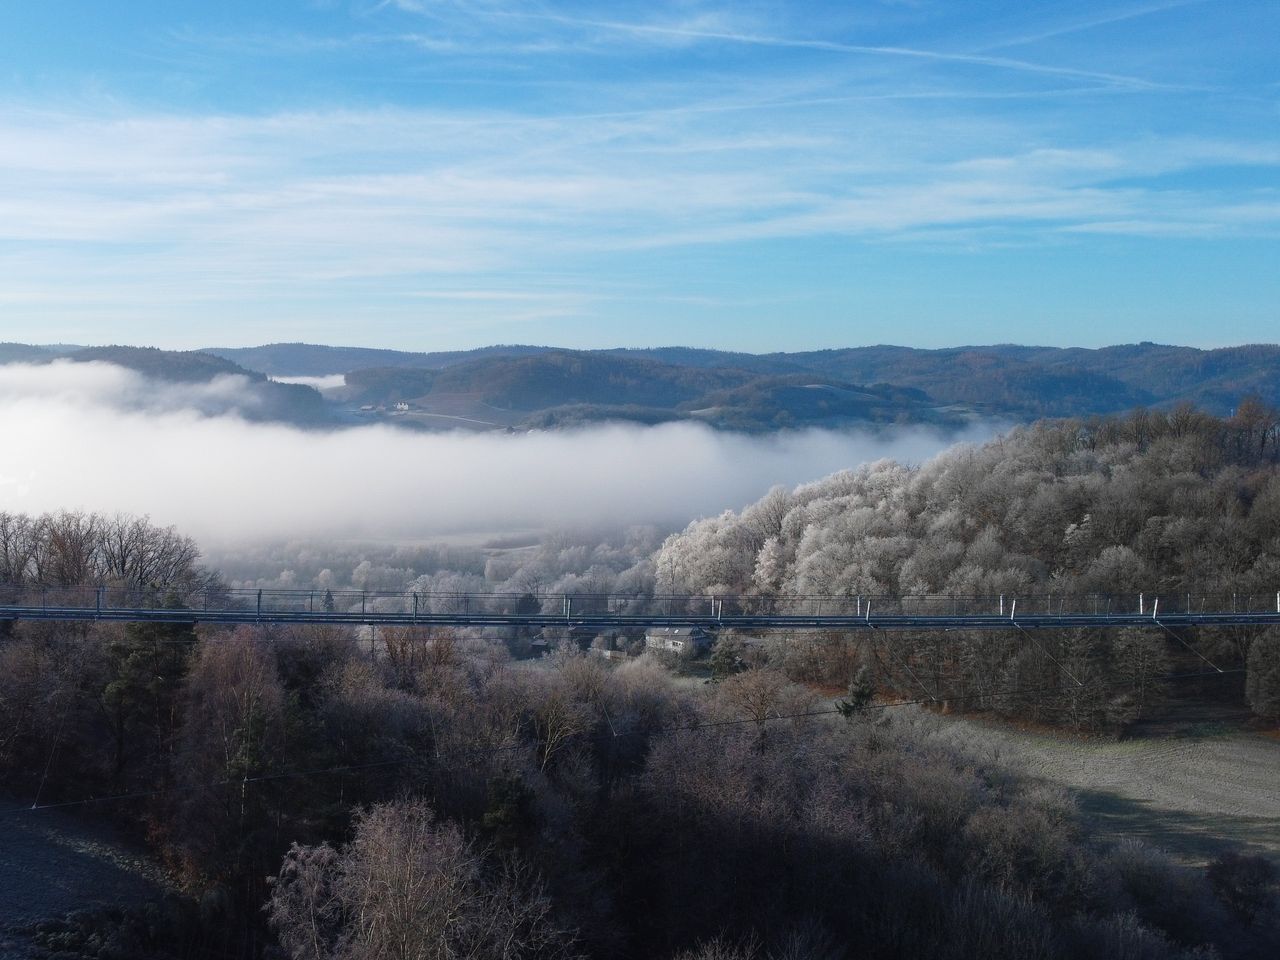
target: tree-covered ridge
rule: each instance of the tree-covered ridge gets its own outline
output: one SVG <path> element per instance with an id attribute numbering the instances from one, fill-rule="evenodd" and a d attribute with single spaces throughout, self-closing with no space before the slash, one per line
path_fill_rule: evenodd
<path id="1" fill-rule="evenodd" d="M 415 409 L 466 414 L 517 426 L 545 428 L 608 420 L 650 423 L 689 419 L 722 429 L 758 431 L 790 427 L 909 422 L 959 423 L 958 416 L 937 409 L 937 404 L 921 390 L 883 386 L 866 387 L 808 373 L 772 376 L 732 367 L 705 368 L 675 365 L 654 359 L 581 352 L 551 351 L 530 357 L 490 356 L 438 370 L 398 367 L 357 370 L 346 374 L 346 400 L 357 405 L 409 402 Z"/>
<path id="2" fill-rule="evenodd" d="M 1280 345 L 1262 344 L 1205 350 L 1189 347 L 1142 343 L 1090 349 L 1024 346 L 1008 344 L 931 349 L 890 346 L 872 346 L 760 355 L 717 350 L 674 347 L 569 351 L 547 346 L 497 346 L 468 351 L 415 353 L 287 344 L 207 351 L 274 375 L 311 375 L 345 373 L 364 368 L 393 366 L 437 370 L 487 360 L 516 359 L 571 352 L 584 357 L 656 362 L 666 366 L 708 371 L 731 369 L 759 377 L 804 374 L 855 384 L 883 384 L 920 389 L 939 403 L 974 405 L 980 412 L 1020 419 L 1042 416 L 1077 416 L 1123 412 L 1140 405 L 1168 408 L 1187 401 L 1218 414 L 1229 414 L 1246 395 L 1255 394 L 1270 404 L 1280 404 Z"/>
<path id="3" fill-rule="evenodd" d="M 108 364 L 140 375 L 147 387 L 137 401 L 154 410 L 176 405 L 206 415 L 232 415 L 254 422 L 284 422 L 307 428 L 338 424 L 334 410 L 325 403 L 319 392 L 307 385 L 271 381 L 265 374 L 241 367 L 225 358 L 197 351 L 173 351 L 147 347 L 117 346 L 49 348 L 0 343 L 0 365 L 13 364 L 91 363 Z"/>
<path id="4" fill-rule="evenodd" d="M 362 347 L 346 347 L 299 343 L 276 343 L 252 347 L 209 347 L 201 351 L 224 358 L 271 376 L 323 376 L 363 369 L 394 367 L 421 369 L 439 369 L 487 355 L 522 356 L 546 352 L 548 347 L 520 345 L 496 345 L 473 350 L 420 352 Z"/>
<path id="5" fill-rule="evenodd" d="M 545 408 L 573 404 L 630 404 L 671 407 L 722 386 L 739 386 L 752 378 L 746 372 L 729 370 L 701 371 L 647 360 L 621 359 L 571 351 L 550 351 L 531 356 L 484 356 L 440 370 L 410 369 L 392 367 L 354 371 L 346 376 L 355 401 L 370 402 L 405 399 L 428 399 L 428 394 L 469 395 L 498 410 L 532 413 Z"/>
<path id="6" fill-rule="evenodd" d="M 1144 342 L 1091 349 L 1024 346 L 1009 344 L 932 349 L 878 346 L 768 355 L 815 370 L 862 382 L 885 382 L 923 388 L 942 401 L 979 402 L 1010 413 L 1039 416 L 1071 416 L 1122 412 L 1141 404 L 1169 407 L 1186 401 L 1219 414 L 1228 414 L 1244 397 L 1254 393 L 1270 404 L 1280 403 L 1280 345 L 1262 344 L 1204 350 L 1190 347 Z"/>
<path id="7" fill-rule="evenodd" d="M 46 362 L 57 352 L 56 348 L 52 348 L 12 342 L 0 342 L 0 364 L 19 363 L 41 363 Z"/>
<path id="8" fill-rule="evenodd" d="M 471 397 L 478 404 L 466 414 L 484 418 L 486 409 L 516 414 L 500 420 L 506 425 L 552 426 L 610 419 L 634 419 L 625 407 L 641 409 L 640 422 L 654 422 L 658 410 L 700 419 L 723 429 L 764 430 L 807 425 L 840 426 L 850 423 L 943 422 L 956 416 L 1008 418 L 1012 420 L 1119 413 L 1147 405 L 1167 410 L 1187 401 L 1217 414 L 1230 414 L 1247 395 L 1256 394 L 1268 403 L 1280 403 L 1279 347 L 1263 346 L 1207 350 L 1144 343 L 1091 350 L 1004 345 L 926 350 L 888 346 L 763 355 L 675 347 L 576 351 L 545 347 L 497 347 L 443 354 L 377 353 L 378 366 L 345 371 L 349 401 L 364 404 L 414 400 L 428 410 L 446 397 L 454 400 L 438 412 L 457 413 L 456 398 Z M 322 360 L 364 356 L 296 345 L 297 369 L 325 369 Z M 292 354 L 279 346 L 257 348 L 275 370 Z M 257 353 L 218 351 L 220 355 L 253 358 Z"/>
<path id="9" fill-rule="evenodd" d="M 745 510 L 695 522 L 665 543 L 655 561 L 660 588 L 680 592 L 761 592 L 782 596 L 804 595 L 1088 593 L 1274 592 L 1280 581 L 1280 478 L 1276 411 L 1249 401 L 1231 418 L 1217 418 L 1183 407 L 1169 413 L 1141 411 L 1123 419 L 1049 421 L 1018 429 L 985 445 L 955 447 L 922 466 L 882 461 L 788 491 L 778 489 Z"/>
<path id="10" fill-rule="evenodd" d="M 174 351 L 148 347 L 112 345 L 107 346 L 79 348 L 65 356 L 76 362 L 104 362 L 121 366 L 154 379 L 176 382 L 201 383 L 222 375 L 241 376 L 258 383 L 267 382 L 266 374 L 244 368 L 230 361 L 214 355 L 197 351 Z"/>
<path id="11" fill-rule="evenodd" d="M 1226 420 L 1180 408 L 1169 414 L 1141 412 L 1124 419 L 1038 423 L 981 446 L 960 446 L 918 467 L 883 461 L 791 490 L 777 489 L 745 510 L 695 522 L 663 544 L 654 561 L 658 593 L 762 594 L 782 605 L 809 596 L 937 595 L 1033 599 L 1042 611 L 1049 594 L 1070 609 L 1110 609 L 1110 594 L 1125 612 L 1137 612 L 1137 593 L 1180 609 L 1187 595 L 1217 594 L 1214 605 L 1230 605 L 1233 595 L 1252 594 L 1268 603 L 1280 584 L 1280 449 L 1277 412 L 1251 401 Z M 872 635 L 830 639 L 798 638 L 777 645 L 771 657 L 793 679 L 856 687 L 1077 728 L 1125 728 L 1171 692 L 1162 678 L 1201 671 L 1231 680 L 1247 672 L 1246 690 L 1218 684 L 1211 696 L 1245 696 L 1254 712 L 1265 719 L 1280 716 L 1280 666 L 1276 631 L 1205 629 L 1180 635 L 1158 629 L 1052 631 L 1032 639 L 1010 630 L 895 635 L 889 650 Z"/>
<path id="12" fill-rule="evenodd" d="M 1145 343 L 1090 350 L 1001 345 L 927 350 L 882 346 L 765 355 L 676 347 L 637 349 L 569 350 L 540 346 L 494 346 L 474 350 L 428 353 L 292 344 L 200 351 L 171 351 L 131 347 L 40 347 L 0 343 L 0 363 L 44 363 L 58 358 L 115 363 L 158 381 L 197 384 L 228 375 L 245 377 L 244 401 L 236 411 L 249 419 L 286 421 L 305 426 L 361 422 L 389 413 L 384 422 L 421 429 L 559 428 L 611 420 L 649 424 L 687 419 L 725 430 L 764 432 L 790 428 L 916 423 L 950 426 L 974 418 L 1024 422 L 1035 418 L 1114 414 L 1146 406 L 1167 411 L 1184 402 L 1219 415 L 1230 415 L 1251 394 L 1272 405 L 1280 403 L 1280 346 L 1265 345 L 1207 350 Z M 328 391 L 329 403 L 309 387 L 266 380 L 266 376 L 344 375 L 347 386 Z"/>

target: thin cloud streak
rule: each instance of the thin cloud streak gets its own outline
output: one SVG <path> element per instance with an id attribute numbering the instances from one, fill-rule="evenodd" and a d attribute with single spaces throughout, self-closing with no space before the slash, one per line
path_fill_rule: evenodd
<path id="1" fill-rule="evenodd" d="M 770 34 L 706 25 L 729 20 L 726 15 L 704 15 L 673 24 L 632 22 L 499 7 L 465 5 L 462 11 L 469 18 L 479 21 L 557 25 L 578 30 L 597 30 L 644 40 L 708 41 L 740 45 L 814 51 L 840 54 L 918 60 L 979 67 L 1037 75 L 1069 77 L 1092 80 L 1116 87 L 1149 91 L 1181 92 L 1192 88 L 1182 84 L 1174 84 L 1112 72 L 1091 70 L 990 55 L 980 51 L 948 51 L 890 44 L 859 44 L 821 39 Z M 1179 3 L 1149 8 L 1045 33 L 1046 37 L 1152 13 L 1157 10 L 1206 0 L 1183 0 Z M 438 9 L 417 3 L 395 3 L 394 8 L 441 22 L 447 22 Z M 1014 45 L 1029 40 L 1000 44 L 990 49 Z"/>
<path id="2" fill-rule="evenodd" d="M 1094 80 L 1121 87 L 1151 91 L 1183 92 L 1194 88 L 1179 84 L 1172 84 L 1119 74 L 1036 63 L 1018 59 L 971 53 L 949 52 L 898 46 L 852 44 L 834 41 L 753 34 L 578 18 L 559 15 L 505 11 L 492 15 L 517 19 L 533 20 L 606 30 L 638 36 L 657 36 L 720 41 L 739 44 L 860 55 L 879 56 L 971 65 L 1028 73 Z"/>
<path id="3" fill-rule="evenodd" d="M 1174 2 L 1159 3 L 1128 10 L 1118 11 L 1113 14 L 1064 25 L 985 45 L 977 52 L 981 52 L 1031 44 L 1045 40 L 1073 34 L 1191 6 L 1198 6 L 1218 0 L 1174 0 Z"/>

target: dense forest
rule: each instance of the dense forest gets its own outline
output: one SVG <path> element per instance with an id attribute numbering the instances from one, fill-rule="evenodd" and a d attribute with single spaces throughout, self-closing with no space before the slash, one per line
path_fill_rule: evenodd
<path id="1" fill-rule="evenodd" d="M 16 801 L 5 816 L 39 816 L 27 806 L 126 796 L 90 807 L 144 835 L 175 881 L 171 898 L 146 910 L 87 911 L 24 932 L 45 954 L 111 960 L 146 957 L 436 958 L 619 957 L 724 960 L 867 957 L 1050 958 L 1270 958 L 1280 937 L 1276 870 L 1265 858 L 1227 852 L 1204 868 L 1184 867 L 1140 843 L 1092 840 L 1071 797 L 1010 767 L 979 734 L 960 736 L 932 711 L 975 710 L 1079 728 L 1121 729 L 1168 696 L 1172 675 L 1218 663 L 1263 718 L 1280 716 L 1280 633 L 1237 630 L 1085 632 L 1057 635 L 721 636 L 710 656 L 708 685 L 679 679 L 689 664 L 653 654 L 607 661 L 569 642 L 542 662 L 516 660 L 528 638 L 462 631 L 29 623 L 0 632 L 0 774 Z M 1249 402 L 1228 419 L 1184 409 L 1106 420 L 1045 422 L 919 465 L 879 463 L 766 497 L 744 510 L 696 522 L 668 539 L 645 527 L 602 539 L 562 533 L 518 548 L 401 547 L 378 558 L 299 547 L 275 581 L 367 589 L 497 590 L 529 594 L 751 593 L 783 607 L 805 594 L 958 593 L 1274 592 L 1280 579 L 1280 484 L 1276 413 Z M 142 519 L 0 514 L 0 561 L 7 582 L 135 585 L 176 606 L 187 591 L 250 583 L 228 568 L 225 581 L 202 567 L 193 542 Z M 1199 679 L 1204 696 L 1221 696 L 1220 680 Z"/>
<path id="2" fill-rule="evenodd" d="M 882 461 L 789 491 L 778 489 L 745 510 L 695 522 L 665 542 L 654 563 L 659 593 L 758 594 L 783 606 L 809 595 L 844 597 L 887 595 L 1009 596 L 1078 610 L 1134 603 L 1139 594 L 1180 607 L 1190 595 L 1226 608 L 1254 597 L 1269 605 L 1280 585 L 1280 449 L 1276 411 L 1250 400 L 1232 418 L 1217 419 L 1184 407 L 1165 413 L 1139 412 L 1122 419 L 1038 423 L 985 445 L 956 447 L 920 467 Z M 1227 627 L 1179 634 L 1149 630 L 1065 632 L 1046 641 L 1052 653 L 1013 631 L 905 639 L 891 661 L 873 647 L 867 651 L 883 683 L 942 701 L 960 697 L 967 703 L 1086 727 L 1120 723 L 1138 716 L 1151 692 L 1147 680 L 1183 663 L 1250 670 L 1249 695 L 1260 715 L 1280 715 L 1273 637 Z M 807 668 L 812 677 L 847 683 L 850 661 L 828 658 L 828 669 Z M 1083 681 L 1055 696 L 1024 699 L 1009 691 L 1052 686 L 1066 678 Z M 1131 682 L 1106 688 L 1082 682 L 1118 673 Z"/>
<path id="3" fill-rule="evenodd" d="M 517 670 L 496 644 L 387 630 L 379 656 L 339 632 L 246 628 L 225 632 L 166 627 L 49 628 L 31 624 L 0 645 L 0 759 L 10 788 L 51 803 L 89 796 L 129 796 L 112 814 L 138 822 L 185 894 L 143 914 L 82 912 L 66 923 L 37 927 L 35 941 L 96 957 L 254 955 L 275 945 L 291 957 L 917 957 L 1264 957 L 1280 932 L 1273 871 L 1257 857 L 1224 856 L 1207 871 L 1181 867 L 1137 843 L 1090 845 L 1068 796 L 1022 778 L 978 739 L 960 740 L 927 714 L 860 708 L 841 721 L 818 714 L 813 692 L 766 665 L 726 678 L 701 696 L 679 690 L 663 667 L 642 659 L 615 668 L 567 650 L 542 670 Z"/>
<path id="4" fill-rule="evenodd" d="M 656 563 L 671 592 L 756 592 L 784 597 L 804 594 L 853 595 L 942 593 L 963 596 L 1047 592 L 1069 593 L 1274 593 L 1280 578 L 1280 419 L 1272 409 L 1247 401 L 1232 418 L 1218 419 L 1183 406 L 1169 413 L 1140 412 L 1121 419 L 1037 423 L 981 446 L 958 446 L 920 467 L 882 461 L 789 491 L 778 489 L 746 510 L 696 522 L 664 545 Z"/>

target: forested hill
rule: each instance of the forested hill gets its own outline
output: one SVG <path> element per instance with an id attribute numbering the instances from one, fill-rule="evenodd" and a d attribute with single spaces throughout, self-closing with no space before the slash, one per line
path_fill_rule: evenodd
<path id="1" fill-rule="evenodd" d="M 1269 344 L 1203 350 L 1187 347 L 1143 343 L 1093 349 L 1028 347 L 1013 345 L 926 350 L 897 347 L 872 347 L 773 355 L 769 359 L 785 360 L 819 372 L 863 382 L 882 382 L 920 387 L 943 401 L 978 404 L 1019 415 L 1070 416 L 1123 411 L 1140 405 L 1168 406 L 1187 401 L 1216 414 L 1229 414 L 1245 395 L 1256 394 L 1269 404 L 1280 404 L 1280 346 Z"/>
<path id="2" fill-rule="evenodd" d="M 477 362 L 514 364 L 531 357 L 554 353 L 590 358 L 648 361 L 667 367 L 708 371 L 728 369 L 758 377 L 815 376 L 847 384 L 882 384 L 921 390 L 938 404 L 971 406 L 979 414 L 1023 419 L 1123 412 L 1139 406 L 1166 407 L 1188 401 L 1216 414 L 1229 414 L 1245 396 L 1255 394 L 1268 403 L 1280 405 L 1280 345 L 1251 345 L 1211 350 L 1145 343 L 1090 349 L 1000 345 L 929 349 L 883 346 L 761 355 L 679 347 L 577 351 L 526 345 L 493 346 L 471 351 L 422 353 L 286 344 L 240 349 L 213 348 L 206 351 L 272 375 L 347 374 L 362 368 L 411 368 L 425 370 L 465 367 Z"/>
<path id="3" fill-rule="evenodd" d="M 423 353 L 297 344 L 199 351 L 170 351 L 132 347 L 47 347 L 0 343 L 0 363 L 43 363 L 59 358 L 117 363 L 157 380 L 193 384 L 228 375 L 244 377 L 253 400 L 245 415 L 306 425 L 381 422 L 419 429 L 553 429 L 606 420 L 649 424 L 687 419 L 721 429 L 758 432 L 804 427 L 840 428 L 910 423 L 952 427 L 976 420 L 1028 422 L 1038 418 L 1103 415 L 1145 408 L 1168 410 L 1186 402 L 1212 414 L 1229 415 L 1248 397 L 1280 405 L 1280 345 L 1263 345 L 1207 350 L 1145 343 L 1092 350 L 1005 345 L 929 350 L 887 346 L 759 355 L 680 347 L 577 351 L 525 345 L 501 345 L 470 351 Z M 326 385 L 325 398 L 308 386 L 277 383 L 267 377 L 315 377 L 342 374 L 346 386 Z"/>
<path id="4" fill-rule="evenodd" d="M 1143 412 L 1123 419 L 1044 421 L 980 446 L 961 445 L 916 468 L 884 460 L 788 491 L 778 489 L 743 511 L 698 521 L 668 540 L 655 560 L 660 592 L 761 592 L 782 597 L 801 595 L 947 594 L 959 596 L 1044 593 L 1274 593 L 1280 576 L 1280 413 L 1252 402 L 1225 420 L 1182 408 L 1169 415 Z"/>
<path id="5" fill-rule="evenodd" d="M 606 419 L 648 423 L 688 419 L 724 429 L 762 431 L 795 426 L 838 426 L 912 422 L 954 426 L 964 419 L 955 411 L 944 409 L 921 390 L 880 385 L 868 387 L 810 373 L 770 376 L 728 366 L 697 368 L 671 364 L 648 358 L 565 351 L 553 351 L 522 357 L 488 356 L 438 370 L 391 368 L 354 371 L 346 375 L 348 402 L 364 406 L 408 402 L 409 417 L 450 415 L 506 426 L 553 428 Z"/>
<path id="6" fill-rule="evenodd" d="M 1280 413 L 1249 402 L 1228 420 L 1183 409 L 1170 415 L 1142 413 L 1123 419 L 1041 422 L 981 446 L 958 446 L 917 468 L 886 461 L 837 474 L 790 491 L 779 488 L 745 510 L 699 521 L 667 540 L 653 559 L 657 593 L 764 594 L 781 608 L 804 596 L 942 595 L 1023 598 L 1025 608 L 1044 610 L 1049 596 L 1067 598 L 1068 610 L 1113 602 L 1134 613 L 1139 592 L 1180 610 L 1187 596 L 1211 596 L 1210 605 L 1271 603 L 1280 580 Z M 1120 728 L 1140 718 L 1165 691 L 1159 677 L 1203 671 L 1233 683 L 1202 691 L 1211 698 L 1244 695 L 1259 716 L 1280 717 L 1280 631 L 1205 628 L 1180 634 L 1148 630 L 1066 630 L 1049 635 L 1050 656 L 1012 631 L 964 631 L 895 637 L 896 663 L 888 662 L 867 638 L 860 654 L 872 687 L 912 698 L 919 693 L 1013 716 L 1083 728 Z M 783 657 L 796 677 L 840 685 L 851 681 L 851 668 L 837 656 L 799 645 Z"/>
<path id="7" fill-rule="evenodd" d="M 526 347 L 498 347 L 464 354 L 410 354 L 342 348 L 304 348 L 297 363 L 287 364 L 293 344 L 225 353 L 271 361 L 263 365 L 273 370 L 329 370 L 323 359 L 379 361 L 390 365 L 349 370 L 343 387 L 328 390 L 327 399 L 310 385 L 278 382 L 219 353 L 116 346 L 51 348 L 5 343 L 0 346 L 0 363 L 48 363 L 58 360 L 106 362 L 131 369 L 155 381 L 186 384 L 208 383 L 220 377 L 238 377 L 244 382 L 225 405 L 204 412 L 236 412 L 251 419 L 283 421 L 305 426 L 382 422 L 415 429 L 555 429 L 602 421 L 623 421 L 646 424 L 685 420 L 720 428 L 754 432 L 808 426 L 833 428 L 917 422 L 947 428 L 965 424 L 970 412 L 940 405 L 920 389 L 883 386 L 865 386 L 810 372 L 779 374 L 715 364 L 685 365 L 627 353 L 560 351 Z M 785 365 L 763 363 L 763 369 L 787 370 Z"/>
<path id="8" fill-rule="evenodd" d="M 106 363 L 133 371 L 150 381 L 166 384 L 199 385 L 208 384 L 220 378 L 231 378 L 234 389 L 182 395 L 193 407 L 207 414 L 233 413 L 248 420 L 282 422 L 305 427 L 318 427 L 337 424 L 335 412 L 311 386 L 275 382 L 261 372 L 244 368 L 225 358 L 198 351 L 171 351 L 154 348 L 112 345 L 95 347 L 37 347 L 3 342 L 0 346 L 0 364 L 47 364 L 57 360 L 68 360 L 77 363 Z"/>
<path id="9" fill-rule="evenodd" d="M 359 369 L 400 367 L 405 368 L 436 369 L 489 356 L 524 356 L 547 352 L 549 347 L 518 345 L 499 345 L 464 351 L 415 352 L 359 347 L 344 347 L 297 343 L 280 343 L 254 347 L 232 348 L 206 348 L 200 352 L 217 356 L 271 376 L 321 376 L 345 373 Z"/>

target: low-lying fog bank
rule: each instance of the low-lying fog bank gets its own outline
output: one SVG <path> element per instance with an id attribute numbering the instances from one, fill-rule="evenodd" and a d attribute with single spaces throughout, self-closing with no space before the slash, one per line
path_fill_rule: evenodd
<path id="1" fill-rule="evenodd" d="M 976 426 L 960 437 L 914 428 L 874 436 L 855 432 L 803 431 L 762 437 L 720 433 L 690 423 L 647 427 L 608 425 L 572 432 L 504 436 L 467 434 L 415 435 L 375 425 L 324 433 L 246 421 L 232 412 L 209 416 L 211 393 L 222 399 L 235 385 L 162 385 L 103 363 L 0 367 L 0 422 L 5 448 L 0 464 L 0 507 L 33 513 L 64 508 L 148 514 L 158 523 L 173 524 L 207 544 L 300 537 L 364 538 L 395 541 L 476 532 L 641 524 L 682 525 L 692 518 L 747 504 L 775 484 L 792 485 L 878 458 L 919 461 L 960 440 L 981 440 L 997 432 L 994 425 Z"/>

